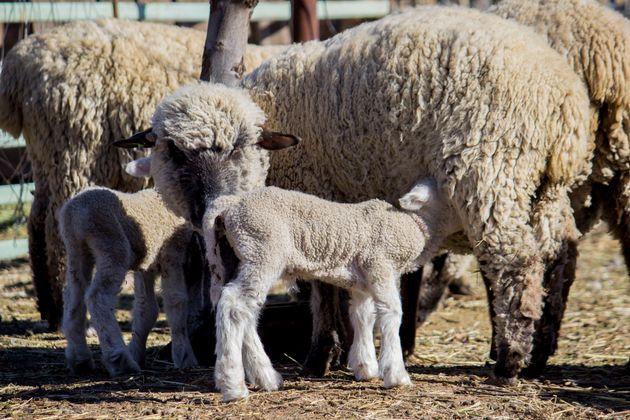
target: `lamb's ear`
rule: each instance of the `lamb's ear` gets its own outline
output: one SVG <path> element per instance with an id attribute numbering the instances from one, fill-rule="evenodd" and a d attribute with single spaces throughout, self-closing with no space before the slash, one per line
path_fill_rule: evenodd
<path id="1" fill-rule="evenodd" d="M 157 137 L 152 131 L 152 127 L 148 129 L 134 134 L 130 137 L 125 139 L 114 141 L 113 145 L 117 147 L 124 148 L 150 147 L 154 147 Z"/>
<path id="2" fill-rule="evenodd" d="M 146 177 L 150 176 L 150 170 L 151 166 L 150 161 L 150 157 L 145 157 L 129 162 L 126 166 L 125 171 L 130 175 L 136 177 Z"/>
<path id="3" fill-rule="evenodd" d="M 434 197 L 436 185 L 434 181 L 427 181 L 423 180 L 414 186 L 412 190 L 399 199 L 400 207 L 405 210 L 412 211 L 420 210 L 425 204 L 431 201 Z"/>
<path id="4" fill-rule="evenodd" d="M 268 150 L 279 150 L 297 145 L 301 140 L 299 137 L 293 135 L 276 132 L 271 131 L 263 130 L 260 137 L 258 142 L 256 144 L 262 148 Z"/>

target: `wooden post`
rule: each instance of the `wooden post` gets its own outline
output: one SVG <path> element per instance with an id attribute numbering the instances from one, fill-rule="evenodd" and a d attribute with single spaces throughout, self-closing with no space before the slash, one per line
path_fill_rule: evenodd
<path id="1" fill-rule="evenodd" d="M 319 22 L 317 16 L 317 0 L 291 0 L 292 11 L 291 20 L 291 27 L 292 37 L 294 42 L 304 42 L 319 39 L 320 34 L 319 29 Z"/>
<path id="2" fill-rule="evenodd" d="M 243 57 L 246 47 L 251 13 L 259 0 L 210 0 L 210 14 L 205 45 L 203 54 L 202 67 L 200 78 L 205 81 L 211 81 L 229 86 L 238 86 L 244 72 Z"/>
<path id="3" fill-rule="evenodd" d="M 116 18 L 120 17 L 119 16 L 119 13 L 118 0 L 112 0 L 113 13 L 113 17 Z"/>

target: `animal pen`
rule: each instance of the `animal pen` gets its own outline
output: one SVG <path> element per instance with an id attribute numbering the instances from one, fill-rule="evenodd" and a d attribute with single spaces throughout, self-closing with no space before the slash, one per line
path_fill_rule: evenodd
<path id="1" fill-rule="evenodd" d="M 24 141 L 2 131 L 0 138 L 0 321 L 0 418 L 154 418 L 171 417 L 204 418 L 242 417 L 261 418 L 421 418 L 503 417 L 514 418 L 630 418 L 630 337 L 630 287 L 624 259 L 617 242 L 601 222 L 580 241 L 577 274 L 559 337 L 558 350 L 540 378 L 519 380 L 517 385 L 501 386 L 491 380 L 494 361 L 489 356 L 492 335 L 483 280 L 477 266 L 469 267 L 462 275 L 473 291 L 466 296 L 446 292 L 438 308 L 416 332 L 414 353 L 405 361 L 413 385 L 385 390 L 379 380 L 358 382 L 344 364 L 334 366 L 324 377 L 305 373 L 304 360 L 310 347 L 311 321 L 308 288 L 303 286 L 297 299 L 288 298 L 283 287 L 275 288 L 258 323 L 265 349 L 284 378 L 284 388 L 273 392 L 252 392 L 248 399 L 223 405 L 212 379 L 214 353 L 214 320 L 190 338 L 203 367 L 176 369 L 170 359 L 170 335 L 166 319 L 162 313 L 148 338 L 146 364 L 141 373 L 110 379 L 103 368 L 87 375 L 69 374 L 64 362 L 65 339 L 60 332 L 50 330 L 38 311 L 28 256 L 28 242 L 25 224 L 33 198 L 34 185 Z M 167 23 L 204 29 L 210 6 L 204 2 L 164 2 L 88 1 L 84 2 L 0 2 L 0 20 L 4 25 L 3 59 L 12 43 L 8 35 L 20 38 L 69 22 L 115 17 L 128 20 Z M 348 28 L 417 4 L 384 0 L 296 0 L 292 1 L 260 1 L 252 12 L 248 42 L 265 45 L 330 37 Z M 131 339 L 133 286 L 126 283 L 120 296 L 116 314 L 126 342 Z M 93 354 L 98 355 L 99 342 L 92 331 L 87 339 Z M 623 13 L 624 2 L 603 2 Z M 441 2 L 475 6 L 477 1 L 448 2 Z M 431 270 L 426 270 L 422 281 L 431 281 Z"/>

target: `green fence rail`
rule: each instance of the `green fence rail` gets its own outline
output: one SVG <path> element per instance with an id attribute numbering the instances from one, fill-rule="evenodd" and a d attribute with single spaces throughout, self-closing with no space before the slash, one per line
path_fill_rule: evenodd
<path id="1" fill-rule="evenodd" d="M 66 21 L 113 17 L 113 7 L 111 2 L 9 2 L 0 4 L 0 22 L 13 23 L 21 22 Z M 192 22 L 206 21 L 209 14 L 209 4 L 205 2 L 196 3 L 186 2 L 164 3 L 150 3 L 146 4 L 127 2 L 121 2 L 118 6 L 120 18 L 135 20 Z M 387 0 L 365 0 L 343 1 L 318 1 L 317 10 L 318 18 L 325 19 L 374 18 L 381 17 L 389 13 L 389 4 Z M 273 20 L 272 21 L 286 20 L 290 19 L 290 2 L 261 2 L 255 7 L 251 21 Z"/>

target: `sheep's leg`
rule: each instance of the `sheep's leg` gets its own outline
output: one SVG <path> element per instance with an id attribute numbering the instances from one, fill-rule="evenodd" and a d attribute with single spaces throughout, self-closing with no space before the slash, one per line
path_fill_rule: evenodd
<path id="1" fill-rule="evenodd" d="M 402 315 L 401 301 L 397 286 L 398 276 L 386 269 L 382 269 L 372 274 L 370 279 L 372 296 L 376 307 L 378 323 L 381 331 L 381 347 L 379 359 L 379 374 L 383 379 L 385 388 L 411 384 L 410 378 L 405 368 L 399 334 Z"/>
<path id="2" fill-rule="evenodd" d="M 419 292 L 419 298 L 417 318 L 417 325 L 420 326 L 427 320 L 429 315 L 436 309 L 442 298 L 448 286 L 448 277 L 443 274 L 445 264 L 449 254 L 445 253 L 436 257 L 432 261 L 432 270 L 430 275 L 421 284 Z"/>
<path id="3" fill-rule="evenodd" d="M 243 362 L 245 331 L 257 334 L 255 327 L 258 316 L 264 304 L 267 292 L 272 283 L 265 280 L 275 278 L 279 276 L 266 276 L 258 269 L 249 269 L 241 264 L 239 273 L 236 279 L 226 285 L 223 290 L 217 306 L 216 317 L 216 341 L 215 384 L 222 393 L 224 402 L 246 397 L 248 392 L 245 382 Z M 252 348 L 252 341 L 248 341 L 247 350 L 248 367 L 251 375 L 254 379 L 260 379 L 258 360 L 253 360 L 251 351 L 257 352 L 262 349 L 262 344 L 254 343 Z M 266 357 L 262 364 L 266 364 Z"/>
<path id="4" fill-rule="evenodd" d="M 126 273 L 125 257 L 109 255 L 108 257 L 97 257 L 95 277 L 86 294 L 86 298 L 88 309 L 92 318 L 92 324 L 97 333 L 99 340 L 103 357 L 103 362 L 112 377 L 140 372 L 140 367 L 132 357 L 125 344 L 115 316 L 116 300 Z M 117 243 L 117 247 L 123 247 L 122 243 Z"/>
<path id="5" fill-rule="evenodd" d="M 38 309 L 43 320 L 50 320 L 52 314 L 51 310 L 53 306 L 50 279 L 48 273 L 48 267 L 46 249 L 46 217 L 48 213 L 49 199 L 50 194 L 47 183 L 40 180 L 36 179 L 34 196 L 31 210 L 28 217 L 28 233 L 30 264 L 33 276 L 33 281 L 37 298 Z M 49 326 L 51 330 L 57 329 L 49 321 Z"/>
<path id="6" fill-rule="evenodd" d="M 154 286 L 156 274 L 151 271 L 136 271 L 134 274 L 134 298 L 132 322 L 132 337 L 128 347 L 130 354 L 139 366 L 144 366 L 146 354 L 146 343 L 148 336 L 158 317 L 159 313 L 159 308 L 155 293 Z"/>
<path id="7" fill-rule="evenodd" d="M 575 278 L 575 271 L 578 252 L 577 247 L 577 241 L 568 241 L 563 250 L 562 254 L 551 264 L 545 275 L 545 289 L 547 293 L 545 297 L 543 314 L 537 325 L 536 333 L 534 337 L 534 345 L 529 366 L 523 372 L 523 376 L 530 377 L 535 377 L 540 375 L 544 369 L 550 356 L 554 354 L 557 348 L 559 331 L 566 307 L 569 292 Z"/>
<path id="8" fill-rule="evenodd" d="M 46 248 L 49 294 L 45 299 L 47 309 L 42 312 L 47 312 L 47 318 L 50 330 L 55 330 L 59 327 L 63 314 L 63 301 L 62 297 L 64 280 L 63 276 L 64 268 L 64 251 L 63 242 L 59 233 L 56 216 L 57 208 L 50 204 L 46 218 Z"/>
<path id="9" fill-rule="evenodd" d="M 263 345 L 257 332 L 255 324 L 247 323 L 244 340 L 243 355 L 243 360 L 246 374 L 249 381 L 265 391 L 276 391 L 282 387 L 283 379 L 281 375 L 273 367 L 271 361 L 265 351 Z"/>
<path id="10" fill-rule="evenodd" d="M 86 332 L 87 322 L 84 295 L 92 274 L 93 264 L 90 254 L 79 249 L 75 250 L 70 249 L 68 253 L 68 267 L 66 275 L 66 285 L 64 291 L 64 309 L 62 329 L 67 341 L 65 355 L 68 367 L 74 374 L 83 374 L 93 371 L 94 365 L 91 352 L 86 341 Z"/>
<path id="11" fill-rule="evenodd" d="M 523 374 L 528 375 L 537 375 L 541 373 L 545 366 L 548 359 L 556 350 L 559 330 L 566 306 L 568 294 L 575 277 L 576 262 L 578 253 L 577 248 L 578 233 L 570 200 L 564 189 L 557 186 L 548 186 L 540 190 L 538 199 L 534 209 L 532 220 L 537 241 L 541 246 L 542 257 L 546 267 L 544 282 L 546 293 L 544 300 L 543 314 L 538 322 L 530 364 Z"/>
<path id="12" fill-rule="evenodd" d="M 194 354 L 190 340 L 188 336 L 188 299 L 187 286 L 183 274 L 181 264 L 172 264 L 162 264 L 163 268 L 162 279 L 162 292 L 164 308 L 171 332 L 171 343 L 172 359 L 176 368 L 188 368 L 198 366 L 197 360 Z"/>
<path id="13" fill-rule="evenodd" d="M 408 357 L 413 355 L 415 351 L 415 342 L 417 326 L 417 318 L 419 299 L 423 273 L 423 269 L 421 268 L 415 272 L 406 274 L 401 277 L 401 293 L 403 311 L 401 327 L 399 333 L 404 356 Z M 355 333 L 356 335 L 356 328 L 354 328 Z"/>
<path id="14" fill-rule="evenodd" d="M 495 375 L 498 380 L 509 383 L 513 382 L 520 371 L 528 363 L 535 329 L 535 323 L 541 316 L 543 290 L 542 283 L 544 267 L 530 228 L 524 223 L 518 226 L 518 220 L 514 220 L 511 228 L 520 234 L 513 236 L 510 246 L 498 239 L 505 237 L 505 233 L 501 234 L 486 233 L 484 242 L 476 249 L 480 267 L 489 281 L 494 297 L 492 304 L 496 315 L 493 320 L 496 334 L 495 345 L 497 352 L 497 362 L 495 366 Z M 489 246 L 495 242 L 498 246 Z M 518 238 L 524 238 L 522 243 Z"/>
<path id="15" fill-rule="evenodd" d="M 493 303 L 495 298 L 492 288 L 492 284 L 490 279 L 482 273 L 482 277 L 487 296 L 488 308 L 489 315 L 491 327 L 491 339 L 489 357 L 490 359 L 495 361 L 497 360 L 496 339 L 496 331 L 495 322 L 496 314 Z"/>
<path id="16" fill-rule="evenodd" d="M 349 311 L 350 318 L 354 332 L 354 339 L 349 353 L 348 364 L 350 368 L 354 373 L 357 380 L 368 380 L 378 376 L 378 364 L 374 344 L 373 332 L 376 316 L 374 302 L 370 295 L 357 290 L 352 290 Z"/>
<path id="17" fill-rule="evenodd" d="M 345 339 L 346 329 L 338 322 L 343 318 L 338 288 L 316 281 L 311 283 L 311 309 L 313 317 L 311 346 L 304 365 L 304 372 L 317 376 L 324 376 L 336 359 L 340 359 L 343 351 L 342 343 Z"/>

